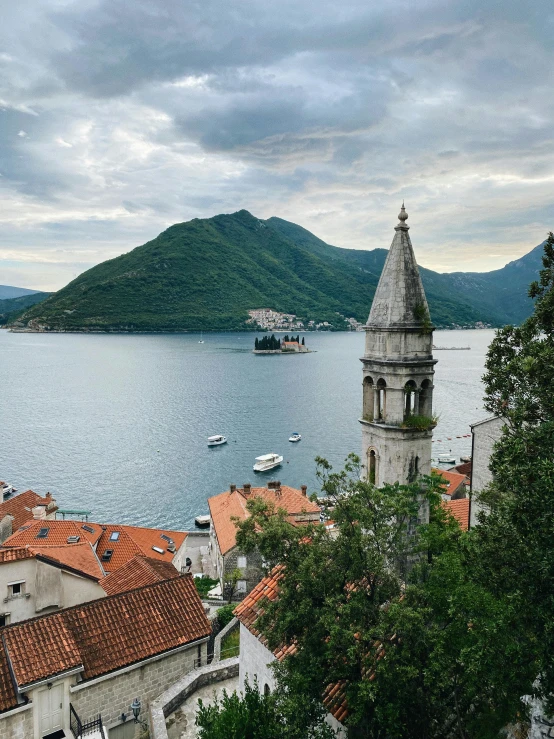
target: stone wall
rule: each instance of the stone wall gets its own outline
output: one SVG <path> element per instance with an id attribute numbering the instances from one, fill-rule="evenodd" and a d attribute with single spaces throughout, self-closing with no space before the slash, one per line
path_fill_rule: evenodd
<path id="1" fill-rule="evenodd" d="M 473 438 L 472 453 L 471 492 L 470 529 L 478 523 L 477 516 L 483 508 L 479 501 L 479 492 L 483 490 L 491 483 L 493 478 L 489 466 L 495 443 L 500 439 L 505 420 L 494 417 L 485 421 L 474 424 L 471 427 Z"/>
<path id="2" fill-rule="evenodd" d="M 242 624 L 240 626 L 240 657 L 239 680 L 239 690 L 244 691 L 246 677 L 252 686 L 256 677 L 258 688 L 262 693 L 266 684 L 272 692 L 276 684 L 273 672 L 270 666 L 275 659 L 271 651 L 266 647 Z"/>
<path id="3" fill-rule="evenodd" d="M 246 590 L 242 593 L 235 591 L 234 595 L 234 599 L 240 599 L 248 593 L 260 582 L 264 575 L 262 567 L 262 558 L 259 552 L 255 551 L 245 555 L 236 547 L 226 554 L 224 558 L 224 576 L 230 574 L 235 568 L 240 569 L 243 574 L 242 579 L 246 581 Z M 238 568 L 238 556 L 247 556 L 247 568 Z"/>
<path id="4" fill-rule="evenodd" d="M 84 683 L 71 688 L 71 701 L 81 720 L 86 721 L 100 713 L 104 723 L 109 728 L 121 723 L 121 713 L 130 714 L 130 705 L 134 698 L 138 697 L 142 703 L 141 717 L 144 721 L 148 713 L 150 702 L 171 685 L 188 673 L 195 669 L 195 661 L 198 655 L 198 649 L 196 645 L 190 648 L 148 663 L 144 665 L 91 685 Z M 206 641 L 201 645 L 202 663 L 206 662 Z"/>
<path id="5" fill-rule="evenodd" d="M 28 709 L 4 718 L 0 715 L 0 735 L 1 739 L 33 739 L 33 712 L 31 706 Z"/>
<path id="6" fill-rule="evenodd" d="M 183 677 L 172 685 L 154 700 L 151 701 L 149 721 L 151 739 L 167 739 L 166 718 L 177 709 L 197 690 L 201 687 L 228 679 L 237 675 L 239 670 L 238 662 L 240 658 L 236 657 L 197 669 Z"/>

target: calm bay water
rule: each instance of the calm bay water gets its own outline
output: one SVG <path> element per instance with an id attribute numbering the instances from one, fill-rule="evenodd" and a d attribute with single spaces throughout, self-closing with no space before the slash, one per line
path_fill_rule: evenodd
<path id="1" fill-rule="evenodd" d="M 207 513 L 207 498 L 228 489 L 229 483 L 262 483 L 275 478 L 296 487 L 307 483 L 310 493 L 317 489 L 314 458 L 321 454 L 338 467 L 350 451 L 360 452 L 361 367 L 364 333 L 307 334 L 306 342 L 316 353 L 300 356 L 252 355 L 254 334 L 206 334 L 202 345 L 197 335 L 141 335 L 13 334 L 0 330 L 0 477 L 22 490 L 31 488 L 42 494 L 50 489 L 61 508 L 91 510 L 93 520 L 182 528 L 192 527 L 195 514 Z M 486 352 L 494 331 L 436 331 L 434 341 L 437 346 L 471 346 L 471 351 L 436 351 L 435 410 L 440 417 L 433 446 L 435 455 L 451 450 L 457 456 L 470 454 L 471 439 L 455 438 L 470 433 L 468 424 L 484 417 L 481 380 Z M 261 475 L 252 472 L 253 457 L 270 452 L 282 453 L 286 460 L 280 469 Z M 228 436 L 229 444 L 208 449 L 205 437 L 218 433 Z M 297 445 L 286 441 L 292 431 L 299 431 L 303 438 Z"/>

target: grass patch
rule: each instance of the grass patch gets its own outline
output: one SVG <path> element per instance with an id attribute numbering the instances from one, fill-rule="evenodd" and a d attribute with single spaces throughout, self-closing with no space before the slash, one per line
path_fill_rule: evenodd
<path id="1" fill-rule="evenodd" d="M 240 651 L 240 628 L 236 628 L 223 639 L 221 647 L 221 659 L 227 659 L 233 657 L 238 656 Z"/>
<path id="2" fill-rule="evenodd" d="M 202 578 L 194 578 L 194 580 L 197 590 L 201 597 L 206 597 L 209 590 L 215 587 L 219 582 L 219 580 L 215 580 L 204 575 Z"/>

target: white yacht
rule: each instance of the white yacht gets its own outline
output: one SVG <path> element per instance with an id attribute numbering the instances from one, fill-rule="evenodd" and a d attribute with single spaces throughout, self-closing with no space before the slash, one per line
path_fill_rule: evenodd
<path id="1" fill-rule="evenodd" d="M 225 436 L 221 435 L 215 435 L 214 436 L 210 436 L 207 440 L 208 446 L 215 446 L 227 443 L 227 439 Z"/>
<path id="2" fill-rule="evenodd" d="M 283 456 L 273 453 L 257 457 L 253 466 L 253 470 L 256 472 L 262 472 L 267 471 L 279 466 L 283 461 Z"/>
<path id="3" fill-rule="evenodd" d="M 439 463 L 444 464 L 455 464 L 456 460 L 456 458 L 451 454 L 442 454 L 444 455 L 439 455 L 438 460 Z"/>
<path id="4" fill-rule="evenodd" d="M 301 436 L 298 432 L 293 432 L 289 438 L 288 441 L 291 442 L 298 442 L 300 441 L 302 437 Z"/>
<path id="5" fill-rule="evenodd" d="M 2 497 L 6 497 L 18 491 L 11 484 L 0 481 L 0 489 Z"/>

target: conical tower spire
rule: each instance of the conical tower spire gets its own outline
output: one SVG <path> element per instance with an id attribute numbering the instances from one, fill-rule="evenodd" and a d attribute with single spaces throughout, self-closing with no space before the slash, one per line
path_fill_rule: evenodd
<path id="1" fill-rule="evenodd" d="M 406 223 L 408 216 L 403 202 L 399 216 L 399 221 L 378 285 L 373 301 L 367 325 L 378 328 L 408 328 L 420 326 L 429 319 L 428 306 L 408 231 L 409 227 Z"/>

